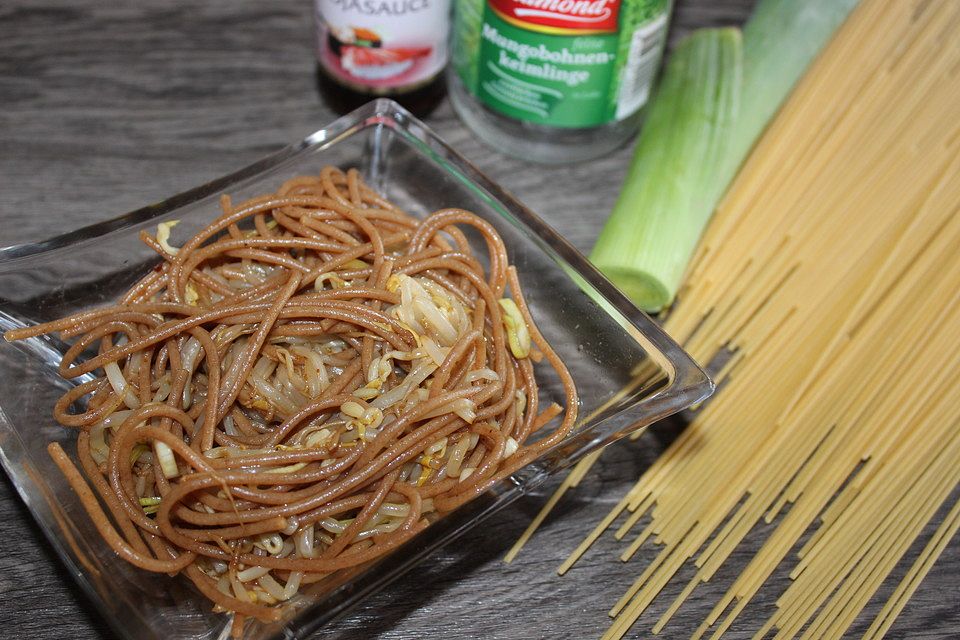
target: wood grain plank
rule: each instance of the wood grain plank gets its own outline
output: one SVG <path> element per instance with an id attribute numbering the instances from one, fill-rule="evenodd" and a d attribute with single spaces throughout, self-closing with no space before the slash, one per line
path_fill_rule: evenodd
<path id="1" fill-rule="evenodd" d="M 237 168 L 326 124 L 333 116 L 317 95 L 314 80 L 311 7 L 307 0 L 211 0 L 201 3 L 178 0 L 119 3 L 94 0 L 7 0 L 0 8 L 0 245 L 33 241 L 128 211 Z M 663 424 L 636 442 L 613 447 L 579 489 L 569 495 L 532 543 L 511 566 L 501 564 L 500 557 L 540 507 L 544 494 L 529 496 L 363 605 L 351 616 L 316 635 L 324 639 L 484 638 L 489 640 L 598 637 L 608 623 L 606 611 L 655 553 L 645 548 L 629 566 L 616 560 L 617 545 L 605 537 L 563 580 L 554 575 L 558 563 L 664 448 L 676 430 Z M 110 639 L 106 626 L 46 546 L 41 533 L 5 478 L 0 484 L 0 539 L 8 542 L 0 561 L 0 634 L 4 638 Z M 628 144 L 604 159 L 581 166 L 541 169 L 498 154 L 466 131 L 445 103 L 429 119 L 430 124 L 483 170 L 521 198 L 583 251 L 590 247 L 619 189 L 630 153 Z M 960 546 L 955 540 L 889 635 L 896 638 L 960 638 Z M 698 26 L 739 24 L 748 14 L 754 0 L 678 0 L 671 41 Z M 702 588 L 662 635 L 666 638 L 687 638 L 757 546 L 761 536 L 753 536 L 711 585 Z M 748 638 L 787 582 L 781 576 L 766 588 L 729 638 Z M 657 604 L 630 633 L 643 637 L 667 601 Z M 675 594 L 681 585 L 670 585 L 665 595 Z"/>

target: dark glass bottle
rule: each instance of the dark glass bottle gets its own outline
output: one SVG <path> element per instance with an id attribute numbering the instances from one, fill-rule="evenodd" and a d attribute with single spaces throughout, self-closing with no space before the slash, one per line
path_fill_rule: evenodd
<path id="1" fill-rule="evenodd" d="M 422 85 L 403 91 L 372 92 L 361 87 L 351 87 L 335 79 L 318 63 L 316 71 L 317 88 L 326 106 L 338 114 L 347 113 L 376 98 L 383 97 L 391 98 L 419 117 L 427 116 L 439 105 L 446 93 L 446 85 L 442 73 L 438 73 L 433 79 Z"/>
<path id="2" fill-rule="evenodd" d="M 378 97 L 391 97 L 418 115 L 425 115 L 438 105 L 445 92 L 443 71 L 448 59 L 448 38 L 450 18 L 450 0 L 316 0 L 317 60 L 317 86 L 325 102 L 333 111 L 346 112 Z"/>

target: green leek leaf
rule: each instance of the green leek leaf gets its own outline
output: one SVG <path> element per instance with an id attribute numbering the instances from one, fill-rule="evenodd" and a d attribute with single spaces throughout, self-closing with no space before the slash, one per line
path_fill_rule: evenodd
<path id="1" fill-rule="evenodd" d="M 591 256 L 596 265 L 640 307 L 649 311 L 657 311 L 671 301 L 698 238 L 725 186 L 719 183 L 717 169 L 726 159 L 739 106 L 742 63 L 742 42 L 739 30 L 732 28 L 698 30 L 680 42 L 669 59 L 662 81 L 640 136 L 624 187 L 610 217 L 600 235 Z"/>
<path id="2" fill-rule="evenodd" d="M 705 29 L 693 33 L 679 44 L 669 60 L 636 147 L 623 189 L 590 257 L 641 309 L 654 312 L 671 303 L 681 282 L 684 270 L 711 215 L 751 148 L 804 72 L 853 8 L 858 0 L 760 0 L 741 37 L 736 29 Z"/>

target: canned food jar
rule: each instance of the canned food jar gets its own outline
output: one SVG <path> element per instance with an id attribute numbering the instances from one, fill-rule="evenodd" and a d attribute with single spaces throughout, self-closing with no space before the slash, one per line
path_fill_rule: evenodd
<path id="1" fill-rule="evenodd" d="M 671 9 L 671 0 L 455 0 L 451 67 L 448 72 L 448 89 L 454 108 L 463 121 L 486 142 L 511 155 L 548 164 L 575 162 L 602 156 L 628 141 L 637 132 L 661 61 Z"/>

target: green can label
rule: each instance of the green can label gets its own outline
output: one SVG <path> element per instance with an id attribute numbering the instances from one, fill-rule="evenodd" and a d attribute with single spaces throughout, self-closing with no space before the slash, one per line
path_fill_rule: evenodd
<path id="1" fill-rule="evenodd" d="M 455 27 L 454 68 L 467 90 L 488 108 L 515 119 L 548 126 L 578 128 L 597 126 L 630 117 L 646 103 L 661 57 L 666 32 L 669 0 L 458 0 Z"/>

